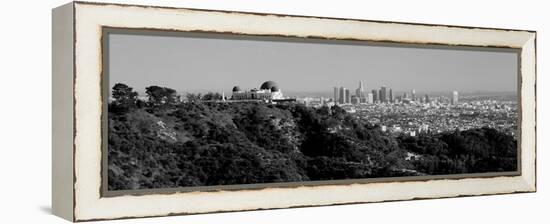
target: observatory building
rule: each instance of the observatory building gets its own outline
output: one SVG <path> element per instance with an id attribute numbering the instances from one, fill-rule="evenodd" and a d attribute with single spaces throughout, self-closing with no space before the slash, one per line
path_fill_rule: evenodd
<path id="1" fill-rule="evenodd" d="M 248 91 L 244 91 L 238 86 L 233 87 L 231 100 L 263 100 L 267 101 L 274 100 L 283 100 L 283 94 L 278 85 L 273 81 L 266 81 L 261 85 L 259 89 L 255 88 Z"/>

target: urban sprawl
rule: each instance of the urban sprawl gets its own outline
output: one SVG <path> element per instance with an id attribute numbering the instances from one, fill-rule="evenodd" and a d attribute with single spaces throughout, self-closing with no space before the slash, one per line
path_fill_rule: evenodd
<path id="1" fill-rule="evenodd" d="M 460 98 L 457 90 L 441 95 L 417 94 L 415 89 L 396 95 L 391 88 L 382 85 L 380 89 L 375 89 L 367 93 L 364 89 L 363 83 L 359 81 L 359 86 L 355 91 L 355 95 L 350 95 L 350 90 L 344 87 L 334 87 L 333 98 L 313 97 L 298 98 L 297 101 L 313 107 L 338 105 L 358 118 L 367 120 L 371 123 L 379 125 L 382 130 L 397 135 L 404 134 L 414 136 L 422 134 L 432 134 L 450 131 L 487 127 L 493 128 L 511 135 L 515 136 L 517 128 L 517 100 L 508 98 L 503 99 L 492 97 L 477 97 L 473 96 Z"/>

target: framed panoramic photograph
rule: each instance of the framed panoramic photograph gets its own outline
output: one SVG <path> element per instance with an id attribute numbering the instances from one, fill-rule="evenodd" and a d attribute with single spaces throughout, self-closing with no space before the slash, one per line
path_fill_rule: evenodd
<path id="1" fill-rule="evenodd" d="M 53 181 L 53 213 L 72 221 L 81 221 L 283 208 L 530 192 L 536 191 L 536 84 L 536 31 L 389 22 L 128 5 L 75 2 L 53 9 Z"/>

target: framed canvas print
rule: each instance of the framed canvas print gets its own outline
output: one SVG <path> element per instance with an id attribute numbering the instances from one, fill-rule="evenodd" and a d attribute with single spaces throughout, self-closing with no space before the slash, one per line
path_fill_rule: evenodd
<path id="1" fill-rule="evenodd" d="M 315 206 L 530 192 L 536 191 L 536 61 L 535 57 L 536 35 L 535 31 L 389 22 L 128 5 L 73 2 L 53 10 L 53 213 L 72 221 L 81 221 Z"/>

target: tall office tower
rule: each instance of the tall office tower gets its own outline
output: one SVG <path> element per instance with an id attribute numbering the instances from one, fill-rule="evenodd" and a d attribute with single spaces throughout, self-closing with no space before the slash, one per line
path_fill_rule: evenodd
<path id="1" fill-rule="evenodd" d="M 374 103 L 373 94 L 374 93 L 368 93 L 367 96 L 367 103 L 371 104 Z"/>
<path id="2" fill-rule="evenodd" d="M 378 101 L 378 94 L 377 90 L 372 90 L 373 99 L 373 103 Z"/>
<path id="3" fill-rule="evenodd" d="M 389 90 L 389 101 L 390 103 L 394 103 L 394 101 L 393 92 L 391 88 Z"/>
<path id="4" fill-rule="evenodd" d="M 380 90 L 380 95 L 379 93 L 381 101 L 382 102 L 387 102 L 387 87 L 384 85 L 383 85 Z"/>
<path id="5" fill-rule="evenodd" d="M 356 90 L 356 96 L 360 99 L 364 98 L 365 96 L 364 91 L 364 87 L 362 81 L 359 82 L 359 86 Z"/>
<path id="6" fill-rule="evenodd" d="M 334 96 L 333 101 L 336 103 L 340 102 L 339 101 L 339 91 L 338 87 L 334 87 L 334 94 L 333 98 Z"/>
<path id="7" fill-rule="evenodd" d="M 424 98 L 426 99 L 424 99 L 426 103 L 429 103 L 430 101 L 428 94 L 427 95 L 426 93 Z"/>
<path id="8" fill-rule="evenodd" d="M 345 89 L 345 103 L 349 103 L 347 104 L 351 103 L 350 89 L 349 91 L 349 89 Z"/>
<path id="9" fill-rule="evenodd" d="M 408 99 L 408 95 L 405 91 L 403 94 L 403 99 Z"/>
<path id="10" fill-rule="evenodd" d="M 339 98 L 338 102 L 341 104 L 344 104 L 345 102 L 345 89 L 344 87 L 340 87 L 339 90 Z"/>
<path id="11" fill-rule="evenodd" d="M 414 101 L 416 100 L 416 93 L 415 89 L 412 89 L 411 92 L 411 100 Z"/>
<path id="12" fill-rule="evenodd" d="M 458 96 L 459 98 L 458 93 L 457 91 L 453 91 L 453 95 L 451 103 L 453 105 L 457 105 L 458 103 Z"/>

